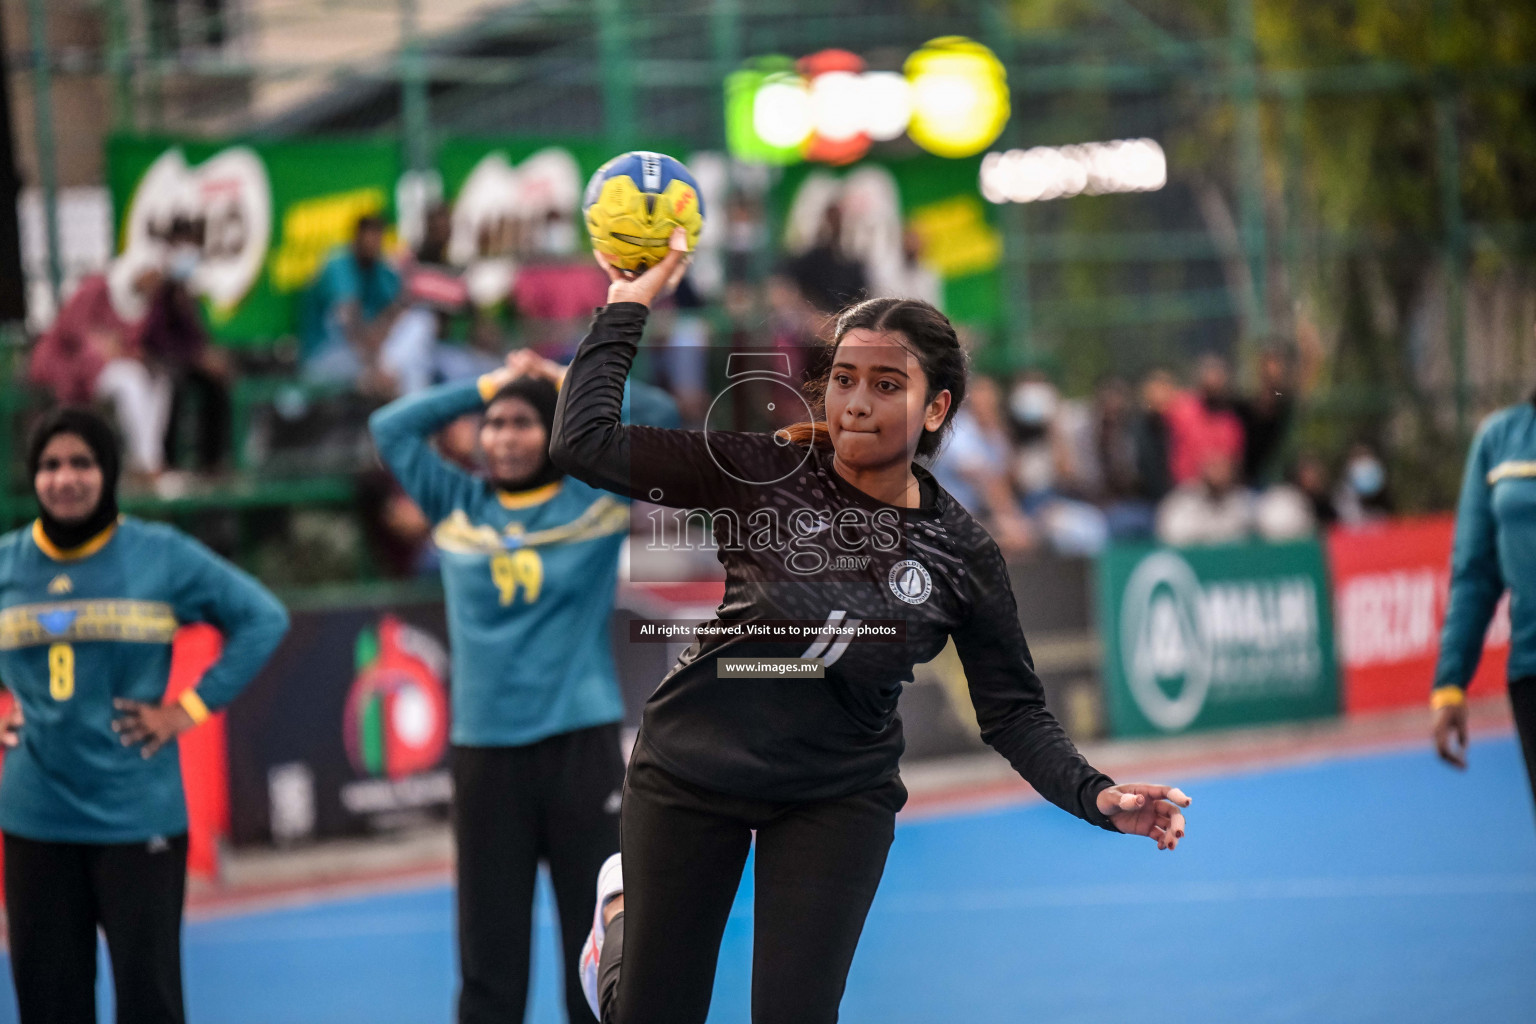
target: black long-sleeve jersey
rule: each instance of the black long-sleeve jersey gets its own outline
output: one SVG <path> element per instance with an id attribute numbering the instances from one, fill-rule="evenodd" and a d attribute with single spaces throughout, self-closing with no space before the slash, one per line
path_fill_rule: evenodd
<path id="1" fill-rule="evenodd" d="M 551 439 L 551 458 L 568 473 L 595 486 L 658 504 L 708 512 L 726 578 L 725 597 L 711 626 L 781 620 L 840 623 L 902 621 L 905 635 L 897 642 L 877 636 L 790 642 L 741 634 L 697 640 L 647 700 L 635 754 L 694 784 L 739 796 L 784 801 L 836 798 L 877 786 L 896 776 L 904 742 L 897 700 L 915 665 L 935 657 L 953 636 L 984 738 L 1044 797 L 1081 818 L 1115 831 L 1094 800 L 1113 781 L 1087 764 L 1048 709 L 1021 629 L 1004 560 L 990 536 L 920 465 L 912 467 L 924 491 L 920 508 L 906 508 L 879 501 L 846 482 L 833 468 L 831 452 L 766 433 L 677 430 L 625 425 L 620 418 L 622 392 L 649 310 L 640 303 L 613 303 L 601 310 L 565 375 Z M 736 678 L 720 675 L 718 658 L 821 657 L 824 678 Z"/>

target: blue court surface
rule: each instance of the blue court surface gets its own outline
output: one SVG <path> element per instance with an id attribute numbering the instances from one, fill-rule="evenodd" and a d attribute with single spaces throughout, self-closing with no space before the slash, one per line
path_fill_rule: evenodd
<path id="1" fill-rule="evenodd" d="M 841 1019 L 850 1022 L 1137 1022 L 1171 1020 L 1192 1024 L 1248 1022 L 1530 1022 L 1536 1014 L 1536 825 L 1516 743 L 1508 736 L 1474 744 L 1472 771 L 1456 774 L 1422 751 L 1354 757 L 1279 770 L 1190 781 L 1189 837 L 1174 854 L 1159 853 L 1150 841 L 1108 835 L 1040 803 L 977 813 L 923 816 L 902 825 L 850 979 Z M 450 1021 L 453 977 L 452 892 L 439 887 L 191 922 L 187 930 L 186 968 L 190 1019 L 197 1024 L 415 1024 Z M 751 917 L 749 873 L 725 938 L 711 1022 L 748 1022 Z M 534 996 L 528 1019 L 543 1024 L 561 1021 L 548 900 L 541 906 Z M 7 971 L 0 1020 L 15 1017 Z"/>

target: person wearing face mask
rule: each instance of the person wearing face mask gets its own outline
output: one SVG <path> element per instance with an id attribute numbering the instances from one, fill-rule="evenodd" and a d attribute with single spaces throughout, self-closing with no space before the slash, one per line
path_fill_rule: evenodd
<path id="1" fill-rule="evenodd" d="M 174 218 L 165 240 L 167 249 L 160 268 L 150 276 L 150 302 L 140 338 L 146 358 L 172 382 L 172 402 L 164 440 L 166 466 L 178 464 L 177 436 L 190 404 L 197 409 L 195 467 L 204 473 L 218 469 L 229 448 L 231 408 L 229 386 L 232 369 L 222 350 L 211 344 L 191 283 L 201 261 L 201 234 L 196 224 L 185 217 Z"/>
<path id="2" fill-rule="evenodd" d="M 0 537 L 0 678 L 18 701 L 3 738 L 10 748 L 0 782 L 0 829 L 4 834 L 4 880 L 11 965 L 21 1024 L 85 1024 L 96 1020 L 97 930 L 106 935 L 120 1024 L 175 1024 L 184 1020 L 180 951 L 188 824 L 176 738 L 231 701 L 267 660 L 287 630 L 287 612 L 263 586 L 173 527 L 117 514 L 118 454 L 113 431 L 96 413 L 65 407 L 43 418 L 27 450 L 28 468 L 41 514 L 31 525 Z M 174 634 L 181 625 L 207 621 L 223 633 L 222 653 L 196 686 L 165 705 Z"/>
<path id="3" fill-rule="evenodd" d="M 535 883 L 540 860 L 548 864 L 559 914 L 569 1020 L 589 1020 L 576 971 L 589 919 L 591 879 L 618 844 L 618 796 L 624 775 L 619 730 L 623 709 L 608 640 L 620 548 L 629 530 L 628 502 L 563 474 L 547 451 L 564 368 L 525 349 L 509 354 L 504 366 L 475 380 L 440 386 L 397 401 L 374 413 L 369 423 L 381 458 L 431 525 L 446 593 L 452 655 L 452 732 L 460 983 L 457 1013 L 460 1024 L 522 1020 L 528 992 Z M 432 450 L 430 437 L 472 411 L 480 413 L 479 444 L 487 473 L 477 477 Z M 664 392 L 636 383 L 625 407 L 641 423 L 675 425 L 676 407 Z"/>
<path id="4" fill-rule="evenodd" d="M 143 251 L 117 255 L 105 273 L 87 276 L 64 303 L 53 323 L 39 338 L 29 357 L 28 382 L 48 390 L 58 404 L 82 405 L 97 401 L 109 403 L 126 444 L 127 472 L 152 480 L 164 469 L 164 442 L 173 399 L 172 381 L 147 360 L 140 341 L 148 306 L 148 293 L 158 278 Z"/>
<path id="5" fill-rule="evenodd" d="M 1386 518 L 1394 512 L 1395 504 L 1387 484 L 1385 468 L 1375 451 L 1368 444 L 1358 443 L 1351 448 L 1334 501 L 1340 523 L 1350 526 L 1357 526 Z"/>
<path id="6" fill-rule="evenodd" d="M 1108 522 L 1102 511 L 1080 498 L 1093 491 L 1103 474 L 1094 459 L 1091 416 L 1082 403 L 1063 400 L 1055 384 L 1040 370 L 1028 370 L 1019 377 L 1009 395 L 1008 410 L 1015 443 L 1012 477 L 1023 498 L 1023 505 L 1058 552 L 1071 555 L 1093 555 L 1108 542 Z"/>

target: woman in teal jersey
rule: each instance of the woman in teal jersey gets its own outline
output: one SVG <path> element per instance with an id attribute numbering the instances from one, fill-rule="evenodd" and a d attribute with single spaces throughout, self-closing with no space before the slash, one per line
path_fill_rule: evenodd
<path id="1" fill-rule="evenodd" d="M 563 475 L 547 455 L 562 368 L 527 351 L 510 355 L 506 366 L 475 381 L 442 386 L 395 402 L 376 413 L 370 423 L 380 456 L 433 525 L 445 589 L 452 656 L 452 729 L 460 984 L 457 1013 L 461 1024 L 523 1020 L 528 989 L 535 882 L 540 860 L 548 864 L 561 924 L 567 1014 L 572 1021 L 589 1021 L 576 967 L 588 924 L 591 877 L 618 846 L 618 808 L 623 777 L 619 730 L 623 712 L 609 642 L 619 550 L 630 526 L 626 500 Z M 429 438 L 453 419 L 480 412 L 479 440 L 487 474 L 474 476 L 440 458 Z M 676 407 L 665 393 L 636 383 L 631 401 L 636 422 L 675 426 Z"/>
<path id="2" fill-rule="evenodd" d="M 1439 756 L 1455 767 L 1465 769 L 1468 740 L 1466 689 L 1481 658 L 1486 633 L 1497 603 L 1507 589 L 1510 594 L 1511 639 L 1507 671 L 1509 697 L 1531 784 L 1536 791 L 1536 398 L 1497 411 L 1482 424 L 1470 448 L 1458 507 L 1451 564 L 1451 586 L 1431 700 L 1434 740 Z"/>
<path id="3" fill-rule="evenodd" d="M 87 1024 L 94 1021 L 98 926 L 109 944 L 119 1023 L 178 1024 L 184 1020 L 179 946 L 189 828 L 175 738 L 233 699 L 275 649 L 288 627 L 285 609 L 258 583 L 174 528 L 119 516 L 115 497 L 118 469 L 117 442 L 107 424 L 92 412 L 64 408 L 49 415 L 34 433 L 27 460 L 41 516 L 28 527 L 0 537 L 0 678 L 18 701 L 0 785 L 0 828 L 4 833 L 4 877 L 12 971 L 22 1024 Z M 196 687 L 164 706 L 174 632 L 188 622 L 210 622 L 225 636 L 222 654 Z"/>

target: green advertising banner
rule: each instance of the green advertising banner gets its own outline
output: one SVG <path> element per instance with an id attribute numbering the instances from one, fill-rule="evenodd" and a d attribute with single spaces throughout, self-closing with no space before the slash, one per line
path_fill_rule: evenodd
<path id="1" fill-rule="evenodd" d="M 904 233 L 911 233 L 919 242 L 922 263 L 942 278 L 944 311 L 957 323 L 992 329 L 1001 321 L 1000 273 L 1004 252 L 997 207 L 983 200 L 979 192 L 980 157 L 953 160 L 926 155 L 892 160 L 865 160 L 841 169 L 801 163 L 785 169 L 774 191 L 776 205 L 785 223 L 785 240 L 791 249 L 807 243 L 819 224 L 821 211 L 833 200 L 842 206 L 845 243 L 877 274 L 881 260 L 899 258 Z"/>
<path id="2" fill-rule="evenodd" d="M 1305 542 L 1183 549 L 1112 547 L 1099 560 L 1099 603 L 1104 655 L 1103 670 L 1111 733 L 1118 737 L 1172 734 L 1204 729 L 1336 715 L 1339 705 L 1328 582 L 1323 549 L 1314 539 Z"/>
<path id="3" fill-rule="evenodd" d="M 436 167 L 423 176 L 404 175 L 397 142 L 390 139 L 259 143 L 189 141 L 160 137 L 118 136 L 108 140 L 108 184 L 117 218 L 117 250 L 132 259 L 148 260 L 176 218 L 189 219 L 203 231 L 203 253 L 191 286 L 204 301 L 214 335 L 227 344 L 259 347 L 296 330 L 303 294 L 331 252 L 349 241 L 358 217 L 375 212 L 404 225 L 419 222 L 425 203 L 446 196 L 455 207 L 449 257 L 460 266 L 479 265 L 469 280 L 472 294 L 482 306 L 503 302 L 514 271 L 529 250 L 556 251 L 573 260 L 589 259 L 578 207 L 587 177 L 614 154 L 608 146 L 586 140 L 460 139 L 446 141 L 439 149 Z M 661 148 L 686 158 L 686 151 Z"/>
<path id="4" fill-rule="evenodd" d="M 228 344 L 262 345 L 294 330 L 299 293 L 310 283 L 330 251 L 347 241 L 359 216 L 370 213 L 393 214 L 395 187 L 401 171 L 397 145 L 390 141 L 286 142 L 254 145 L 183 141 L 165 138 L 118 136 L 109 140 L 107 150 L 108 182 L 117 219 L 117 249 L 131 259 L 143 257 L 167 233 L 173 218 L 188 218 L 203 229 L 203 259 L 191 283 L 205 303 L 214 335 Z"/>

